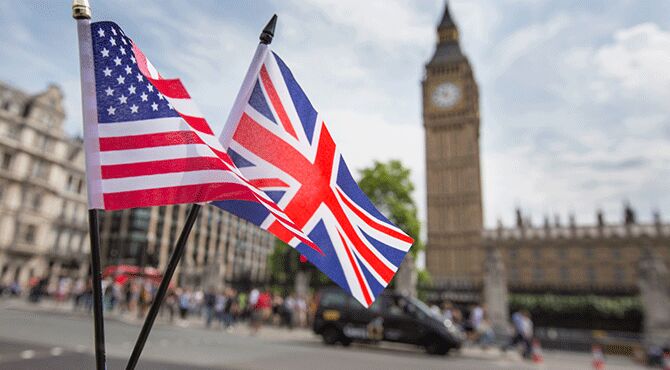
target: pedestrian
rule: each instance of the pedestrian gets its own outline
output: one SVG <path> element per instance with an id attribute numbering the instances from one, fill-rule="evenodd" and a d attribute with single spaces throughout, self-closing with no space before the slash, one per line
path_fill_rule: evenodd
<path id="1" fill-rule="evenodd" d="M 188 317 L 188 315 L 190 308 L 191 295 L 189 290 L 183 290 L 179 296 L 179 308 L 180 316 L 181 320 L 186 320 Z"/>
<path id="2" fill-rule="evenodd" d="M 224 310 L 224 324 L 226 329 L 230 329 L 235 323 L 240 311 L 239 306 L 237 293 L 233 288 L 228 288 L 226 294 L 226 298 Z"/>
<path id="3" fill-rule="evenodd" d="M 514 334 L 511 340 L 507 345 L 503 347 L 503 350 L 507 350 L 512 347 L 518 346 L 519 344 L 523 344 L 522 354 L 525 358 L 529 358 L 531 353 L 531 343 L 533 332 L 532 322 L 530 319 L 530 313 L 526 310 L 520 310 L 512 314 L 512 321 L 514 329 Z"/>
<path id="4" fill-rule="evenodd" d="M 166 310 L 168 314 L 168 321 L 171 323 L 175 322 L 174 321 L 174 314 L 176 307 L 175 307 L 177 304 L 178 298 L 174 290 L 175 289 L 170 289 L 166 297 L 164 304 L 163 303 L 164 310 Z"/>
<path id="5" fill-rule="evenodd" d="M 203 306 L 205 318 L 205 324 L 206 328 L 210 328 L 214 317 L 216 302 L 216 295 L 214 292 L 213 288 L 209 288 L 204 295 L 203 300 Z"/>

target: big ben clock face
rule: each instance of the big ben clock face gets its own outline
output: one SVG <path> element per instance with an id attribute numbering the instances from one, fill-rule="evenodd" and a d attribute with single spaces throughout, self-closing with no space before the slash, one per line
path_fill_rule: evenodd
<path id="1" fill-rule="evenodd" d="M 460 100 L 462 95 L 461 90 L 456 84 L 450 82 L 446 82 L 439 85 L 433 90 L 432 97 L 432 103 L 441 108 L 451 108 L 457 104 Z"/>

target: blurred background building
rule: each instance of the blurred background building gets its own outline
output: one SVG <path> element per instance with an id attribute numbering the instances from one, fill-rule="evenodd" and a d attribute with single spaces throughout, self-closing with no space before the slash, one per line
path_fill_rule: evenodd
<path id="1" fill-rule="evenodd" d="M 0 83 L 0 282 L 7 284 L 15 280 L 24 285 L 33 277 L 57 276 L 62 275 L 83 276 L 88 272 L 87 211 L 84 178 L 84 155 L 81 140 L 68 137 L 64 132 L 63 125 L 65 115 L 62 104 L 63 97 L 60 89 L 53 85 L 37 95 L 31 95 Z"/>
<path id="2" fill-rule="evenodd" d="M 219 287 L 224 283 L 243 286 L 266 282 L 269 274 L 267 263 L 268 257 L 274 246 L 274 237 L 254 225 L 212 206 L 203 207 L 190 235 L 185 254 L 177 270 L 178 284 L 182 286 L 208 286 Z M 110 212 L 101 212 L 100 228 L 101 236 L 101 251 L 104 265 L 115 265 L 124 264 L 155 267 L 163 271 L 168 262 L 170 255 L 187 217 L 189 205 L 177 205 L 146 208 L 141 208 Z"/>

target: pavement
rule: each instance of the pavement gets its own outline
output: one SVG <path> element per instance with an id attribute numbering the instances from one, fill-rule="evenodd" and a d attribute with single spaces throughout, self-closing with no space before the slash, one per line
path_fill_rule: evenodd
<path id="1" fill-rule="evenodd" d="M 161 320 L 155 326 L 144 350 L 137 369 L 194 369 L 245 370 L 268 369 L 338 369 L 449 369 L 472 370 L 507 369 L 521 370 L 540 369 L 567 369 L 572 370 L 591 369 L 591 355 L 583 353 L 544 351 L 544 361 L 540 365 L 525 361 L 513 352 L 502 352 L 496 349 L 483 350 L 476 347 L 468 347 L 447 356 L 429 356 L 417 347 L 391 344 L 375 345 L 354 344 L 347 348 L 339 346 L 326 346 L 307 329 L 288 330 L 270 327 L 263 328 L 258 335 L 253 335 L 245 325 L 239 325 L 231 332 L 215 329 L 205 329 L 200 321 L 194 319 L 176 326 Z M 37 306 L 16 301 L 0 301 L 0 370 L 43 369 L 60 370 L 94 369 L 93 344 L 93 325 L 91 317 L 85 313 L 72 313 L 69 306 L 56 307 L 48 303 Z M 114 315 L 104 323 L 107 348 L 108 369 L 123 369 L 139 331 L 140 321 L 131 317 Z M 625 357 L 608 357 L 606 370 L 645 369 Z"/>

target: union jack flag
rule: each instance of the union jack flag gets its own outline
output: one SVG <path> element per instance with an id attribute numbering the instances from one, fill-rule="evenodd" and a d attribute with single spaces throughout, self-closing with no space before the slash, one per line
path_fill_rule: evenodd
<path id="1" fill-rule="evenodd" d="M 296 238 L 318 251 L 316 247 L 306 236 L 265 193 L 255 187 L 239 172 L 179 79 L 164 79 L 131 39 L 126 36 L 119 26 L 111 22 L 78 22 L 79 31 L 84 117 L 84 142 L 86 150 L 87 182 L 90 208 L 112 210 L 184 203 L 194 203 L 230 199 L 243 203 L 252 203 L 266 210 L 271 218 L 289 231 L 277 236 L 286 242 Z"/>
<path id="2" fill-rule="evenodd" d="M 291 244 L 313 264 L 364 305 L 368 307 L 391 280 L 411 245 L 413 240 L 378 211 L 357 185 L 325 124 L 283 61 L 275 54 L 260 46 L 238 98 L 243 104 L 236 103 L 220 139 L 238 168 L 253 184 L 267 193 L 278 205 L 321 249 L 321 253 L 294 239 Z M 284 226 L 274 221 L 265 209 L 249 204 L 240 215 L 253 223 L 265 227 L 276 235 L 289 235 Z M 240 208 L 237 202 L 226 201 L 214 203 L 226 210 Z"/>

